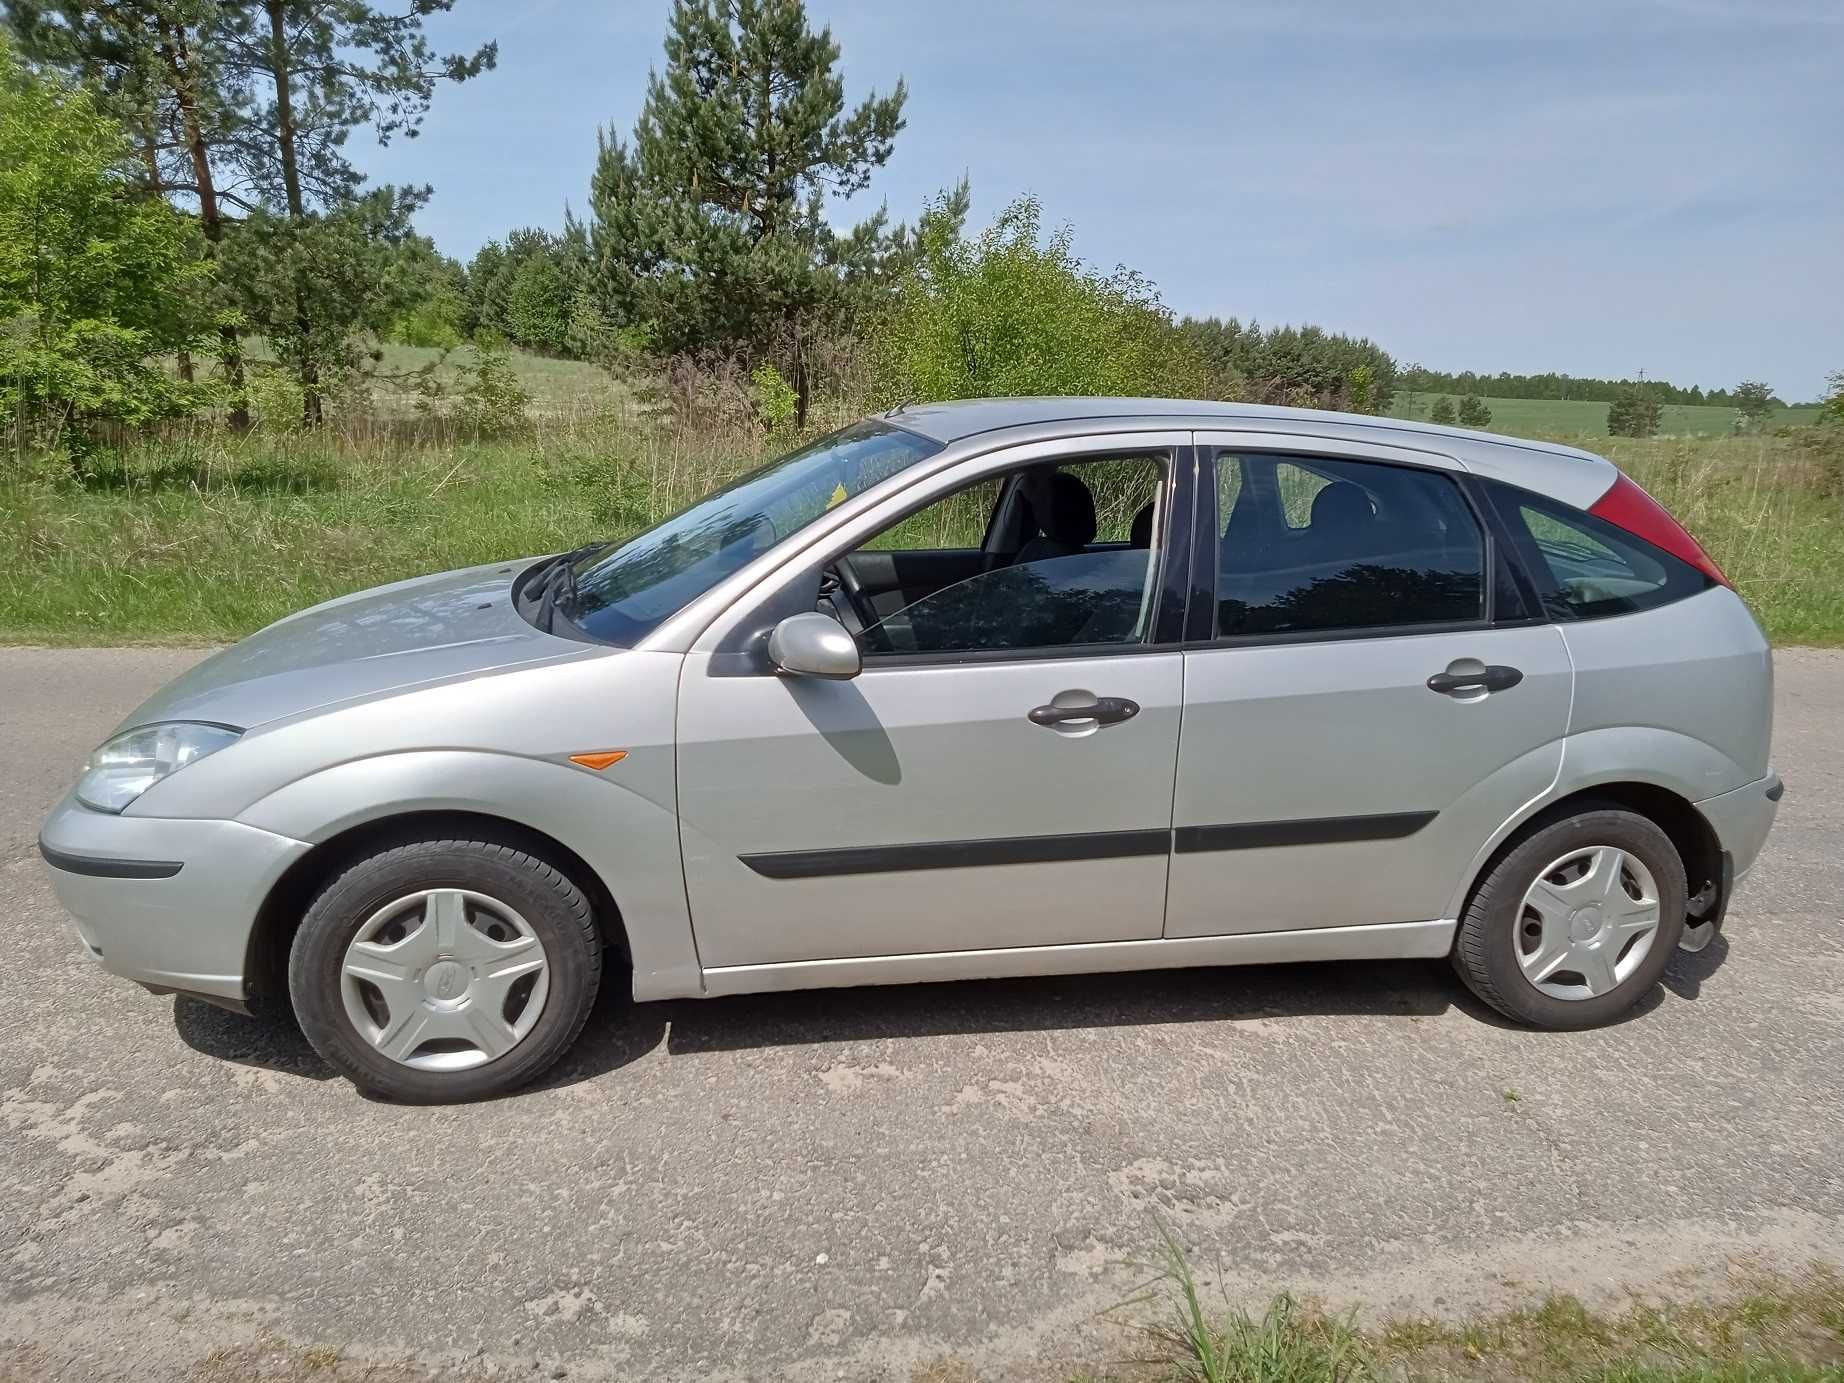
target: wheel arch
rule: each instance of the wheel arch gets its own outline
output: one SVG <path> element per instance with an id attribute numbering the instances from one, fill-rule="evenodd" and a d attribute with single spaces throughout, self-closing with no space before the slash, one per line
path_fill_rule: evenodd
<path id="1" fill-rule="evenodd" d="M 565 873 L 589 898 L 596 927 L 605 948 L 617 951 L 624 966 L 632 967 L 631 947 L 620 907 L 606 880 L 582 855 L 551 835 L 510 818 L 485 811 L 443 809 L 389 812 L 351 826 L 318 843 L 288 867 L 269 890 L 257 912 L 246 948 L 244 974 L 251 997 L 259 1001 L 286 996 L 288 954 L 305 912 L 317 892 L 351 862 L 401 842 L 419 839 L 472 839 L 507 845 L 538 857 Z"/>
<path id="2" fill-rule="evenodd" d="M 1691 916 L 1705 917 L 1722 902 L 1720 892 L 1724 885 L 1723 850 L 1714 830 L 1692 801 L 1670 787 L 1638 779 L 1615 779 L 1580 787 L 1564 795 L 1534 803 L 1505 826 L 1474 863 L 1456 899 L 1453 917 L 1463 917 L 1480 885 L 1505 855 L 1537 830 L 1596 806 L 1613 806 L 1633 812 L 1657 825 L 1670 839 L 1684 866 Z"/>
<path id="3" fill-rule="evenodd" d="M 323 847 L 362 843 L 378 830 L 400 829 L 406 819 L 461 818 L 524 834 L 555 860 L 567 864 L 585 888 L 593 881 L 612 902 L 611 916 L 619 916 L 635 999 L 702 996 L 703 983 L 680 861 L 681 847 L 671 749 L 639 748 L 622 761 L 619 781 L 592 770 L 524 756 L 464 750 L 422 750 L 362 757 L 299 778 L 245 807 L 237 819 L 316 846 L 307 858 L 321 865 L 341 857 Z M 266 923 L 300 899 L 285 890 L 263 904 Z M 288 872 L 290 889 L 318 877 L 306 866 Z"/>

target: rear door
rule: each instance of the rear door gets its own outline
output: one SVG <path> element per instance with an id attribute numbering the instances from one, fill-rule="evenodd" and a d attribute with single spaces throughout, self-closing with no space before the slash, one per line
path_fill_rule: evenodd
<path id="1" fill-rule="evenodd" d="M 1200 434 L 1199 559 L 1210 597 L 1191 611 L 1166 936 L 1193 936 L 1438 919 L 1481 844 L 1513 813 L 1551 787 L 1559 770 L 1570 705 L 1571 669 L 1559 631 L 1537 617 L 1461 471 L 1424 454 L 1371 448 L 1302 451 L 1302 439 Z"/>

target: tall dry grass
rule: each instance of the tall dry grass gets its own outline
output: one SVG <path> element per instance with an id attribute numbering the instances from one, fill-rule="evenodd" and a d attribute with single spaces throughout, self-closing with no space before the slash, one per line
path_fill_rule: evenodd
<path id="1" fill-rule="evenodd" d="M 548 552 L 653 524 L 799 439 L 764 430 L 747 376 L 738 367 L 683 361 L 654 376 L 604 383 L 598 390 L 551 362 L 532 374 L 534 396 L 547 380 L 564 380 L 504 434 L 492 435 L 448 416 L 353 408 L 315 434 L 277 423 L 240 437 L 204 419 L 110 440 L 83 459 L 81 480 L 60 460 L 49 474 L 0 473 L 0 639 L 13 641 L 156 642 L 230 639 L 319 599 L 418 573 Z M 1844 643 L 1844 517 L 1837 457 L 1798 438 L 1593 440 L 1686 522 L 1746 594 L 1774 638 L 1784 642 Z M 815 400 L 809 434 L 840 426 L 866 411 L 845 389 Z M 829 365 L 833 379 L 847 379 L 850 360 Z"/>
<path id="2" fill-rule="evenodd" d="M 1844 436 L 1833 430 L 1807 429 L 1790 435 L 1696 439 L 1598 439 L 1598 448 L 1664 505 L 1700 542 L 1748 600 L 1777 642 L 1844 642 Z"/>

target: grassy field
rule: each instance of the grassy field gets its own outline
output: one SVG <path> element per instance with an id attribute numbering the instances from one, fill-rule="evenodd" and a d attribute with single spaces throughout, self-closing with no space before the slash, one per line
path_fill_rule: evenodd
<path id="1" fill-rule="evenodd" d="M 516 350 L 509 357 L 520 382 L 531 394 L 535 413 L 569 413 L 604 407 L 618 387 L 608 372 L 586 362 L 549 357 Z M 383 346 L 378 373 L 402 379 L 432 365 L 438 377 L 453 383 L 460 367 L 478 361 L 477 348 L 467 344 L 446 352 L 428 348 L 389 344 Z"/>
<path id="2" fill-rule="evenodd" d="M 657 520 L 775 449 L 747 420 L 673 427 L 602 374 L 582 365 L 520 354 L 513 362 L 534 398 L 530 420 L 515 436 L 480 440 L 437 420 L 376 408 L 312 436 L 275 423 L 239 439 L 205 422 L 88 457 L 80 483 L 63 473 L 26 482 L 0 468 L 0 642 L 167 643 L 230 640 L 318 600 L 404 576 L 556 550 L 598 537 L 618 536 Z M 1697 533 L 1780 642 L 1844 644 L 1844 527 L 1836 481 L 1800 439 L 1766 436 L 1593 442 L 1633 475 Z M 404 374 L 437 358 L 437 353 L 394 347 L 384 367 Z"/>
<path id="3" fill-rule="evenodd" d="M 1514 435 L 1544 437 L 1607 437 L 1607 403 L 1585 401 L 1485 398 L 1492 415 L 1492 430 Z M 1734 408 L 1673 404 L 1662 406 L 1660 434 L 1677 437 L 1727 437 L 1733 434 Z M 1391 410 L 1393 416 L 1426 420 L 1433 404 L 1444 395 L 1427 393 L 1397 394 Z M 1819 415 L 1816 406 L 1772 409 L 1763 426 L 1768 433 L 1780 426 L 1810 426 Z"/>
<path id="4" fill-rule="evenodd" d="M 507 356 L 519 383 L 531 396 L 530 414 L 538 421 L 554 421 L 606 410 L 617 400 L 631 402 L 631 396 L 607 371 L 588 363 L 515 350 Z M 393 422 L 417 417 L 418 380 L 427 373 L 451 392 L 460 381 L 464 370 L 479 362 L 479 351 L 471 343 L 447 350 L 388 343 L 378 347 L 378 358 L 371 363 L 364 407 L 375 418 Z M 283 376 L 262 369 L 272 358 L 262 338 L 249 338 L 245 358 L 253 364 L 253 408 L 259 424 L 271 428 L 291 429 L 299 415 L 298 396 L 283 385 Z M 278 388 L 264 387 L 271 380 Z"/>

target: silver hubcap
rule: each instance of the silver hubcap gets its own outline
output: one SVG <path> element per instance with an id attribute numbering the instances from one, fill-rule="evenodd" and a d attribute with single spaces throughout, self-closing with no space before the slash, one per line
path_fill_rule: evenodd
<path id="1" fill-rule="evenodd" d="M 1524 975 L 1538 991 L 1557 999 L 1580 1000 L 1606 994 L 1630 977 L 1651 950 L 1660 922 L 1658 891 L 1652 875 L 1634 855 L 1614 846 L 1592 846 L 1569 852 L 1545 869 L 1524 895 L 1517 926 L 1517 956 Z"/>
<path id="2" fill-rule="evenodd" d="M 548 960 L 541 942 L 526 921 L 511 907 L 483 894 L 461 889 L 433 889 L 407 895 L 378 910 L 358 929 L 342 964 L 341 987 L 346 1014 L 362 1037 L 391 1060 L 422 1070 L 455 1071 L 481 1065 L 507 1053 L 527 1036 L 541 1014 L 548 991 Z"/>

